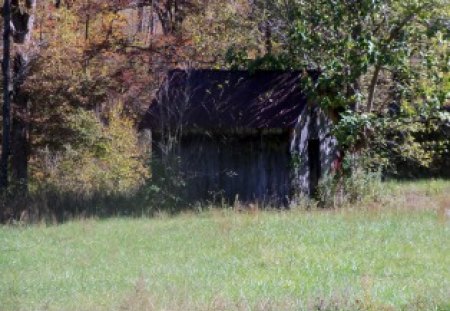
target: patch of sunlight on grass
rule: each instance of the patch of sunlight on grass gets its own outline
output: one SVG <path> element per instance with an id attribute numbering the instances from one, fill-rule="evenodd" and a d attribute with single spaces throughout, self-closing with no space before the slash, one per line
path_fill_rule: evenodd
<path id="1" fill-rule="evenodd" d="M 442 179 L 422 179 L 424 180 L 404 181 L 389 181 L 385 182 L 385 187 L 387 191 L 396 194 L 413 193 L 431 196 L 445 193 L 450 190 L 450 181 Z"/>

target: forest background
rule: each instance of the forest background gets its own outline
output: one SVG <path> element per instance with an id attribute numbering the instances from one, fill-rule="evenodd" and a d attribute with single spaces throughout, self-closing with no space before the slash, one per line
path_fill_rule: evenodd
<path id="1" fill-rule="evenodd" d="M 178 198 L 170 190 L 183 184 L 173 179 L 167 189 L 152 183 L 148 142 L 137 130 L 139 121 L 169 70 L 200 68 L 260 70 L 296 70 L 317 69 L 322 73 L 318 81 L 305 81 L 305 91 L 324 108 L 338 109 L 341 117 L 334 130 L 345 154 L 361 154 L 364 175 L 378 171 L 383 177 L 450 177 L 450 171 L 450 55 L 448 47 L 450 32 L 450 6 L 447 0 L 384 0 L 301 1 L 297 0 L 110 0 L 51 1 L 39 0 L 4 0 L 2 5 L 3 25 L 3 97 L 1 186 L 3 190 L 0 206 L 2 220 L 19 218 L 23 210 L 33 210 L 40 214 L 51 214 L 62 220 L 67 214 L 90 213 L 94 214 L 152 212 L 155 207 L 174 206 Z M 140 203 L 130 204 L 130 200 L 136 200 Z"/>

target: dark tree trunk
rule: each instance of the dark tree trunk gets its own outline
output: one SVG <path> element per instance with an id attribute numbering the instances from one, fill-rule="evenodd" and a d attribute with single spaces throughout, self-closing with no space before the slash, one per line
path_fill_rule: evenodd
<path id="1" fill-rule="evenodd" d="M 184 18 L 184 1 L 182 0 L 176 0 L 174 4 L 174 31 L 177 35 L 181 35 L 182 25 Z"/>
<path id="2" fill-rule="evenodd" d="M 34 12 L 36 5 L 36 0 L 28 0 L 25 2 L 26 10 L 21 9 L 21 3 L 17 0 L 12 0 L 12 20 L 14 27 L 14 42 L 17 46 L 17 51 L 14 58 L 13 79 L 13 94 L 12 99 L 13 113 L 12 132 L 11 130 L 12 143 L 11 156 L 12 179 L 18 190 L 22 192 L 26 192 L 28 187 L 28 174 L 29 144 L 29 96 L 23 89 L 23 85 L 29 74 L 31 53 L 30 51 L 31 35 L 34 25 Z"/>
<path id="3" fill-rule="evenodd" d="M 266 55 L 271 55 L 272 53 L 272 31 L 271 27 L 270 22 L 271 21 L 267 20 L 264 27 L 265 28 L 264 33 L 265 41 Z"/>
<path id="4" fill-rule="evenodd" d="M 8 162 L 10 151 L 10 75 L 10 50 L 11 22 L 11 5 L 10 0 L 4 0 L 3 11 L 4 22 L 3 45 L 3 60 L 2 64 L 3 78 L 3 126 L 2 149 L 0 168 L 0 189 L 6 189 L 8 186 Z"/>
<path id="5" fill-rule="evenodd" d="M 11 162 L 12 176 L 11 176 L 17 191 L 23 193 L 28 191 L 28 174 L 29 144 L 29 95 L 21 89 L 21 85 L 14 85 L 14 112 L 12 120 L 12 130 L 11 134 L 12 138 L 12 155 Z M 17 59 L 21 55 L 16 55 Z"/>
<path id="6" fill-rule="evenodd" d="M 152 8 L 157 15 L 161 25 L 164 35 L 177 35 L 181 36 L 181 28 L 185 15 L 185 11 L 187 3 L 183 0 L 166 1 L 165 5 L 161 5 L 158 1 L 151 1 Z"/>
<path id="7" fill-rule="evenodd" d="M 141 1 L 138 3 L 137 14 L 138 12 L 137 21 L 136 29 L 138 33 L 143 33 L 144 31 L 144 19 L 145 7 L 143 2 Z"/>

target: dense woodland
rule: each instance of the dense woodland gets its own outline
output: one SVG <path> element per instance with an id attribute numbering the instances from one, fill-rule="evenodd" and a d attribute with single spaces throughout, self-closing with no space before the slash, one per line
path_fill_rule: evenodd
<path id="1" fill-rule="evenodd" d="M 311 1 L 289 0 L 70 0 L 3 0 L 2 11 L 3 89 L 2 148 L 0 184 L 3 192 L 0 207 L 3 218 L 20 217 L 21 210 L 29 206 L 53 210 L 71 201 L 77 209 L 90 199 L 97 208 L 104 198 L 114 198 L 116 203 L 138 195 L 146 204 L 157 197 L 160 201 L 177 200 L 152 182 L 148 147 L 137 130 L 138 123 L 169 69 L 212 68 L 259 70 L 317 70 L 322 73 L 317 81 L 304 80 L 305 91 L 325 109 L 332 108 L 339 111 L 334 132 L 345 155 L 359 154 L 364 170 L 394 177 L 450 176 L 450 56 L 448 43 L 450 38 L 450 3 L 446 0 L 329 0 Z"/>

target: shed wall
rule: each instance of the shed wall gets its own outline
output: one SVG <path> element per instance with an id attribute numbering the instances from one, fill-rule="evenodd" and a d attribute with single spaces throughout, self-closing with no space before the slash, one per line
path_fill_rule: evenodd
<path id="1" fill-rule="evenodd" d="M 311 185 L 310 184 L 310 156 L 316 156 L 320 158 L 321 174 L 321 178 L 331 172 L 333 160 L 335 161 L 338 149 L 337 141 L 331 132 L 332 126 L 332 122 L 324 112 L 316 106 L 309 106 L 303 111 L 298 120 L 291 143 L 291 151 L 295 165 L 293 173 L 293 186 L 297 194 L 310 196 Z M 308 147 L 311 140 L 318 140 L 320 144 L 319 155 L 311 155 L 308 151 Z"/>
<path id="2" fill-rule="evenodd" d="M 186 183 L 183 196 L 188 202 L 205 201 L 218 201 L 224 199 L 231 204 L 236 200 L 243 202 L 256 202 L 264 204 L 287 205 L 291 194 L 291 158 L 289 148 L 289 132 L 275 134 L 241 135 L 237 134 L 207 136 L 202 134 L 183 136 L 174 153 L 179 157 L 180 171 Z"/>

